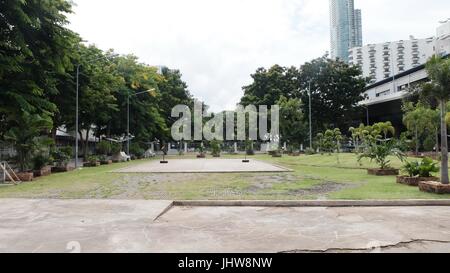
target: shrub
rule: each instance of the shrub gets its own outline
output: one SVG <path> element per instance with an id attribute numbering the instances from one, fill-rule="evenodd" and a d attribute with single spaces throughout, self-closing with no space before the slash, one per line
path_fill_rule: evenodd
<path id="1" fill-rule="evenodd" d="M 314 149 L 308 148 L 305 150 L 305 154 L 308 155 L 312 155 L 316 154 L 316 151 Z"/>
<path id="2" fill-rule="evenodd" d="M 436 173 L 439 172 L 439 168 L 438 168 L 436 163 L 431 159 L 429 158 L 423 158 L 422 162 L 419 165 L 419 169 L 418 169 L 420 178 L 421 177 L 432 177 L 432 173 Z"/>
<path id="3" fill-rule="evenodd" d="M 145 150 L 137 143 L 132 143 L 130 146 L 130 154 L 131 154 L 139 158 L 144 156 Z"/>
<path id="4" fill-rule="evenodd" d="M 103 155 L 107 155 L 111 153 L 112 147 L 111 143 L 107 141 L 101 141 L 97 144 L 96 149 L 98 154 Z"/>
<path id="5" fill-rule="evenodd" d="M 121 152 L 122 150 L 122 144 L 120 143 L 112 143 L 111 146 L 111 153 L 113 154 L 117 154 Z"/>
<path id="6" fill-rule="evenodd" d="M 210 142 L 212 154 L 214 157 L 219 157 L 221 152 L 220 142 L 216 140 L 214 140 Z"/>
<path id="7" fill-rule="evenodd" d="M 88 157 L 87 160 L 89 163 L 94 165 L 95 164 L 99 161 L 99 158 L 97 156 L 93 155 L 92 155 Z"/>
<path id="8" fill-rule="evenodd" d="M 50 157 L 46 155 L 43 153 L 39 153 L 33 157 L 33 169 L 36 170 L 40 170 L 42 169 L 50 163 Z"/>
<path id="9" fill-rule="evenodd" d="M 71 146 L 65 146 L 67 147 L 62 147 L 58 148 L 52 152 L 52 156 L 59 167 L 60 166 L 66 166 L 73 156 L 73 150 Z"/>
<path id="10" fill-rule="evenodd" d="M 419 162 L 415 161 L 413 162 L 406 162 L 402 169 L 405 173 L 407 173 L 409 177 L 415 177 L 419 175 Z"/>
<path id="11" fill-rule="evenodd" d="M 390 156 L 394 156 L 398 158 L 402 161 L 404 161 L 405 156 L 403 152 L 399 149 L 397 145 L 397 141 L 393 140 L 383 140 L 379 141 L 376 141 L 370 144 L 367 148 L 362 154 L 358 156 L 358 163 L 364 158 L 368 158 L 372 161 L 374 161 L 379 165 L 380 169 L 390 169 L 390 160 L 387 158 Z"/>

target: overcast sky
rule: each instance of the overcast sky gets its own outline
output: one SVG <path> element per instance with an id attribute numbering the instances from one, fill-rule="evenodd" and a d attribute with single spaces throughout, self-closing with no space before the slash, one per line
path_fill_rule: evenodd
<path id="1" fill-rule="evenodd" d="M 181 71 L 191 93 L 211 106 L 213 111 L 227 109 L 232 110 L 243 94 L 242 87 L 252 82 L 250 76 L 258 67 L 268 67 L 274 64 L 286 66 L 298 66 L 329 51 L 329 0 L 73 0 L 77 4 L 74 8 L 75 13 L 69 17 L 72 29 L 80 34 L 86 40 L 106 50 L 112 48 L 117 52 L 123 54 L 132 53 L 139 57 L 141 61 L 151 65 L 164 65 Z M 421 38 L 434 36 L 438 21 L 450 18 L 450 0 L 355 0 L 356 8 L 361 8 L 363 15 L 363 30 L 364 44 L 406 39 L 411 35 Z"/>

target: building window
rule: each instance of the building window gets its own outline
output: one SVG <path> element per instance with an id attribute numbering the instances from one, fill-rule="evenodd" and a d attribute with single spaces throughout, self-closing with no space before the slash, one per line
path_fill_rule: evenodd
<path id="1" fill-rule="evenodd" d="M 390 90 L 385 90 L 387 91 L 380 92 L 376 94 L 376 97 L 380 97 L 385 96 L 390 94 Z"/>

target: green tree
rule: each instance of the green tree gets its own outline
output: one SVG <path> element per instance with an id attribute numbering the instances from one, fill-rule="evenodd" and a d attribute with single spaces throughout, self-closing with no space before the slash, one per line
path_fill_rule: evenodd
<path id="1" fill-rule="evenodd" d="M 421 105 L 415 105 L 409 102 L 404 104 L 403 107 L 404 116 L 403 117 L 403 122 L 406 127 L 414 136 L 415 148 L 415 152 L 418 156 L 420 145 L 420 138 L 426 131 L 429 125 L 430 121 L 430 115 L 425 107 Z"/>
<path id="2" fill-rule="evenodd" d="M 5 140 L 12 145 L 16 149 L 20 171 L 27 171 L 30 166 L 32 154 L 42 146 L 47 146 L 51 144 L 48 138 L 41 136 L 52 128 L 52 119 L 47 115 L 29 114 L 25 112 L 17 120 L 18 124 L 5 133 Z"/>
<path id="3" fill-rule="evenodd" d="M 277 102 L 280 108 L 280 126 L 281 142 L 286 142 L 290 145 L 298 149 L 302 143 L 306 140 L 307 136 L 307 125 L 304 120 L 304 115 L 302 111 L 302 104 L 300 100 L 296 99 L 288 99 L 282 95 L 281 97 Z"/>
<path id="4" fill-rule="evenodd" d="M 253 83 L 247 86 L 243 87 L 244 95 L 241 100 L 241 104 L 245 106 L 250 104 L 257 105 L 275 105 L 278 100 L 283 96 L 290 99 L 295 97 L 295 92 L 298 88 L 298 83 L 299 71 L 294 67 L 288 68 L 275 65 L 268 69 L 262 68 L 258 68 L 256 72 L 251 75 Z"/>
<path id="5" fill-rule="evenodd" d="M 26 113 L 42 115 L 50 115 L 57 111 L 56 105 L 47 98 L 58 93 L 57 85 L 59 76 L 66 74 L 71 68 L 70 58 L 74 43 L 78 43 L 79 39 L 77 35 L 65 27 L 68 23 L 66 15 L 71 13 L 71 2 L 64 0 L 43 1 L 39 0 L 10 0 L 0 2 L 0 117 L 3 133 L 13 127 L 18 126 L 17 121 Z"/>
<path id="6" fill-rule="evenodd" d="M 448 141 L 447 124 L 445 119 L 447 114 L 447 105 L 450 95 L 450 59 L 443 59 L 434 55 L 426 65 L 426 69 L 431 80 L 430 82 L 424 85 L 423 90 L 426 95 L 434 98 L 439 102 L 441 126 L 441 182 L 444 184 L 449 184 L 448 163 Z"/>
<path id="7" fill-rule="evenodd" d="M 113 117 L 113 113 L 119 111 L 117 104 L 117 100 L 115 96 L 117 90 L 123 82 L 123 78 L 118 75 L 115 64 L 109 59 L 113 58 L 113 52 L 105 53 L 94 46 L 85 47 L 80 45 L 80 62 L 81 66 L 79 94 L 79 130 L 77 133 L 79 134 L 84 158 L 87 158 L 88 154 L 89 135 L 93 132 L 94 134 L 102 131 L 109 123 Z M 75 127 L 75 112 L 68 113 L 66 118 L 68 127 L 74 129 Z"/>
<path id="8" fill-rule="evenodd" d="M 328 127 L 333 127 L 345 130 L 352 124 L 355 117 L 359 115 L 361 110 L 358 104 L 364 99 L 363 94 L 367 81 L 362 75 L 360 68 L 355 66 L 350 66 L 343 62 L 329 59 L 326 57 L 321 57 L 301 66 L 298 81 L 298 87 L 300 99 L 306 103 L 309 99 L 309 88 L 311 95 L 313 131 L 321 131 Z M 305 118 L 309 120 L 309 111 L 305 111 Z"/>

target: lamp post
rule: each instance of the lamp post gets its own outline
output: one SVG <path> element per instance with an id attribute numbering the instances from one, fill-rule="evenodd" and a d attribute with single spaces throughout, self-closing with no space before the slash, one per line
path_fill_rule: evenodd
<path id="1" fill-rule="evenodd" d="M 312 111 L 311 94 L 311 80 L 309 83 L 308 95 L 309 97 L 309 130 L 310 146 L 311 151 L 313 147 L 312 146 Z"/>
<path id="2" fill-rule="evenodd" d="M 146 93 L 150 93 L 156 91 L 155 87 L 151 89 L 145 91 L 134 93 L 132 94 L 128 93 L 127 100 L 127 147 L 126 151 L 129 156 L 130 153 L 130 142 L 131 138 L 130 133 L 130 99 L 131 95 L 136 96 Z"/>
<path id="3" fill-rule="evenodd" d="M 78 64 L 76 70 L 76 116 L 75 133 L 76 137 L 75 150 L 75 169 L 78 169 L 78 153 L 79 133 L 79 82 L 80 68 L 83 64 Z M 91 63 L 98 60 L 103 59 L 109 60 L 107 59 L 110 57 L 114 57 L 117 55 L 114 55 L 110 56 L 102 56 L 88 61 L 87 63 Z"/>

